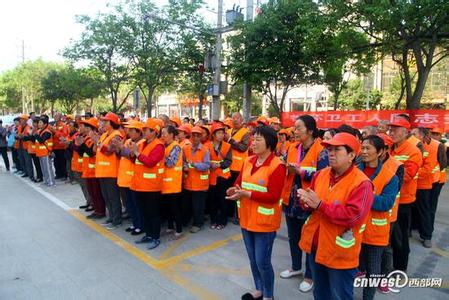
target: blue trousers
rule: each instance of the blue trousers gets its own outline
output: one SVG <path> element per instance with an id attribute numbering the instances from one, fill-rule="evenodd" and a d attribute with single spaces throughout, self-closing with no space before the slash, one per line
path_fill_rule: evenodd
<path id="1" fill-rule="evenodd" d="M 256 232 L 248 231 L 242 228 L 242 232 L 243 238 L 250 262 L 250 265 L 256 289 L 262 291 L 263 297 L 269 298 L 273 298 L 274 282 L 274 272 L 271 261 L 273 244 L 276 236 L 276 232 Z"/>
<path id="2" fill-rule="evenodd" d="M 314 282 L 314 290 L 313 292 L 315 300 L 326 300 L 330 299 L 335 300 L 348 300 L 353 299 L 353 283 L 357 270 L 356 268 L 350 269 L 333 269 L 317 263 L 315 261 L 316 252 L 312 250 L 312 253 L 307 256 L 312 273 L 312 278 Z"/>

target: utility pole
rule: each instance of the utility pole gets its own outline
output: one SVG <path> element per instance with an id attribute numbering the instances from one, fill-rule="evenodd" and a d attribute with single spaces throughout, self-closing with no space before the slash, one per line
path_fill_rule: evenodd
<path id="1" fill-rule="evenodd" d="M 21 97 L 22 105 L 22 113 L 26 113 L 26 107 L 25 92 L 25 88 L 22 84 L 22 93 Z M 22 42 L 22 48 L 21 46 L 22 54 L 22 63 L 26 62 L 25 61 L 25 43 L 23 39 Z"/>
<path id="2" fill-rule="evenodd" d="M 248 122 L 251 116 L 251 100 L 252 96 L 251 87 L 247 82 L 244 82 L 243 87 L 243 116 L 245 121 Z M 254 1 L 252 0 L 247 0 L 246 11 L 246 21 L 249 22 L 253 20 L 253 9 L 254 11 L 253 5 Z"/>
<path id="3" fill-rule="evenodd" d="M 222 36 L 222 28 L 223 22 L 222 24 L 223 14 L 223 0 L 218 0 L 218 13 L 216 37 L 215 56 L 214 79 L 213 93 L 212 102 L 212 120 L 218 120 L 220 117 L 220 112 L 221 108 L 220 97 L 221 65 Z"/>

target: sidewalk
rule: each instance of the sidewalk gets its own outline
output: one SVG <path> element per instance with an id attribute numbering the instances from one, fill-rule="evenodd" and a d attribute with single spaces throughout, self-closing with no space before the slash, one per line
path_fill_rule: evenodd
<path id="1" fill-rule="evenodd" d="M 79 186 L 59 182 L 56 187 L 50 188 L 30 183 L 11 174 L 5 174 L 4 168 L 0 173 L 0 183 L 13 181 L 27 190 L 37 193 L 44 191 L 61 207 L 60 214 L 71 215 L 89 229 L 87 233 L 93 239 L 91 247 L 95 249 L 95 240 L 101 238 L 122 251 L 116 251 L 116 260 L 134 257 L 145 267 L 156 270 L 164 280 L 163 288 L 174 291 L 178 299 L 240 299 L 240 296 L 253 286 L 247 255 L 242 241 L 239 227 L 231 223 L 222 231 L 210 230 L 207 223 L 205 229 L 196 234 L 186 233 L 185 237 L 175 241 L 172 236 L 162 235 L 160 247 L 150 251 L 144 246 L 134 244 L 135 237 L 125 232 L 126 223 L 117 229 L 109 231 L 100 225 L 101 221 L 95 222 L 85 219 L 86 212 L 76 209 L 85 202 Z M 446 185 L 441 195 L 437 215 L 434 248 L 430 249 L 423 248 L 415 236 L 411 241 L 411 251 L 408 275 L 412 277 L 428 278 L 439 277 L 444 279 L 443 288 L 438 289 L 426 288 L 405 288 L 398 294 L 376 295 L 376 299 L 449 299 L 449 189 Z M 313 299 L 312 293 L 304 294 L 298 291 L 300 278 L 290 279 L 279 279 L 279 273 L 290 266 L 290 256 L 284 220 L 282 227 L 278 234 L 273 251 L 273 264 L 276 276 L 275 287 L 276 299 Z M 123 270 L 124 274 L 132 275 L 134 271 L 137 278 L 139 272 L 135 270 Z M 356 289 L 356 298 L 361 300 L 361 289 Z M 98 255 L 102 255 L 101 249 L 97 249 Z M 107 269 L 107 265 L 98 266 Z M 178 294 L 184 288 L 185 293 Z M 165 226 L 161 232 L 165 233 Z M 40 187 L 36 189 L 30 186 Z"/>

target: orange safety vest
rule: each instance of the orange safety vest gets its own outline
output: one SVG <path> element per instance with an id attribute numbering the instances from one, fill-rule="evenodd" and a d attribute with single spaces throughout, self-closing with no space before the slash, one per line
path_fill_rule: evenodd
<path id="1" fill-rule="evenodd" d="M 67 125 L 61 121 L 60 121 L 54 125 L 55 132 L 53 136 L 54 138 L 54 149 L 57 150 L 66 149 L 66 145 L 60 142 L 59 138 L 62 137 L 68 137 L 69 135 L 69 130 Z"/>
<path id="2" fill-rule="evenodd" d="M 207 191 L 209 188 L 209 170 L 204 171 L 200 171 L 193 167 L 193 165 L 190 165 L 188 170 L 184 172 L 184 177 L 183 186 L 186 190 L 193 191 Z M 193 163 L 203 162 L 205 155 L 209 148 L 201 144 L 201 149 L 197 149 L 197 150 L 192 156 L 192 144 L 186 146 L 183 150 L 186 161 Z"/>
<path id="3" fill-rule="evenodd" d="M 80 157 L 77 151 L 72 151 L 71 168 L 71 169 L 73 172 L 82 173 L 82 165 L 83 161 L 82 157 Z M 79 136 L 79 132 L 76 132 L 75 134 L 68 138 L 72 141 L 73 144 L 76 137 Z"/>
<path id="4" fill-rule="evenodd" d="M 435 150 L 434 146 L 436 145 L 432 144 L 423 143 L 423 154 L 422 152 L 423 159 L 423 163 L 421 167 L 418 172 L 417 189 L 423 190 L 425 189 L 429 190 L 432 188 L 432 184 L 434 179 L 434 169 L 436 164 L 439 172 L 439 167 L 437 158 L 438 144 Z"/>
<path id="5" fill-rule="evenodd" d="M 403 163 L 391 156 L 389 156 L 389 158 L 383 163 L 385 167 L 389 168 L 392 172 L 396 173 L 398 169 Z M 393 208 L 389 211 L 390 221 L 391 222 L 395 222 L 397 219 L 398 208 L 400 196 L 400 191 L 396 196 L 395 202 Z"/>
<path id="6" fill-rule="evenodd" d="M 428 145 L 430 150 L 429 153 L 429 158 L 431 159 L 432 163 L 432 184 L 434 183 L 438 183 L 440 178 L 440 166 L 438 160 L 438 151 L 440 143 L 437 141 L 433 139 L 431 139 L 431 141 L 429 145 Z"/>
<path id="7" fill-rule="evenodd" d="M 243 198 L 237 201 L 237 205 L 241 228 L 254 232 L 270 232 L 277 231 L 280 227 L 282 211 L 282 200 L 277 200 L 273 203 L 263 203 L 247 198 Z M 278 157 L 273 157 L 273 158 L 268 166 L 261 166 L 257 171 L 252 174 L 253 165 L 251 162 L 252 157 L 247 157 L 243 164 L 241 185 L 243 189 L 248 191 L 267 192 L 267 188 L 269 183 L 269 178 L 271 175 L 282 162 Z"/>
<path id="8" fill-rule="evenodd" d="M 311 254 L 313 239 L 315 234 L 318 229 L 318 244 L 316 252 L 315 262 L 334 269 L 350 269 L 359 266 L 359 255 L 363 236 L 362 235 L 368 214 L 361 224 L 351 228 L 352 236 L 349 240 L 342 237 L 348 228 L 329 222 L 319 211 L 314 210 L 311 215 L 307 218 L 302 229 L 301 238 L 299 244 L 300 248 L 307 253 Z M 314 189 L 320 199 L 326 203 L 331 205 L 337 201 L 342 205 L 346 205 L 350 193 L 363 182 L 369 180 L 364 173 L 355 167 L 332 187 L 329 187 L 331 167 L 327 167 L 319 172 L 316 179 L 317 184 L 315 185 Z"/>
<path id="9" fill-rule="evenodd" d="M 288 173 L 288 168 L 287 170 L 287 174 L 284 181 L 283 189 L 281 195 L 281 199 L 283 204 L 287 206 L 289 205 L 289 200 L 294 180 L 295 174 L 296 173 Z M 298 148 L 299 142 L 294 142 L 296 143 L 291 143 L 287 152 L 287 159 L 286 163 L 297 163 Z"/>
<path id="10" fill-rule="evenodd" d="M 224 157 L 226 157 L 227 154 L 231 148 L 230 144 L 226 142 L 222 142 L 221 145 L 221 149 L 219 154 L 216 154 L 212 141 L 209 145 L 210 158 L 211 162 L 220 163 L 222 162 Z M 219 168 L 212 170 L 211 168 L 210 173 L 209 184 L 215 186 L 217 183 L 217 177 L 225 178 L 226 179 L 230 178 L 230 168 L 221 169 L 220 166 Z"/>
<path id="11" fill-rule="evenodd" d="M 420 150 L 416 146 L 412 144 L 408 141 L 404 141 L 400 146 L 395 149 L 390 149 L 390 155 L 394 157 L 397 160 L 404 163 L 407 161 L 412 161 L 416 163 L 420 168 L 422 165 L 422 155 Z M 416 199 L 417 181 L 418 177 L 418 173 L 415 174 L 413 178 L 406 180 L 405 176 L 407 176 L 405 169 L 404 171 L 404 178 L 400 193 L 399 204 L 408 204 L 413 203 Z"/>
<path id="12" fill-rule="evenodd" d="M 180 147 L 183 149 L 186 145 L 190 145 L 191 144 L 190 140 L 186 138 L 187 139 L 185 139 L 179 143 Z"/>
<path id="13" fill-rule="evenodd" d="M 19 149 L 20 140 L 19 140 L 17 136 L 16 136 L 14 144 L 14 149 Z M 20 124 L 17 128 L 17 135 L 21 133 L 22 131 L 22 127 Z"/>
<path id="14" fill-rule="evenodd" d="M 49 155 L 49 154 L 52 150 L 53 143 L 52 138 L 52 132 L 48 129 L 48 125 L 47 127 L 39 132 L 39 134 L 41 137 L 44 133 L 49 132 L 51 137 L 44 142 L 44 144 L 40 144 L 37 140 L 35 144 L 36 146 L 36 156 L 39 157 L 44 157 Z"/>
<path id="15" fill-rule="evenodd" d="M 128 188 L 130 187 L 132 178 L 134 174 L 134 164 L 132 160 L 124 156 L 121 156 L 119 163 L 117 181 L 117 185 L 120 187 L 124 187 Z M 128 147 L 132 139 L 125 140 L 124 147 Z M 142 139 L 137 142 L 138 147 L 139 146 L 146 141 Z"/>
<path id="16" fill-rule="evenodd" d="M 134 165 L 134 174 L 132 177 L 130 187 L 131 190 L 141 192 L 157 192 L 161 191 L 162 185 L 162 180 L 164 172 L 164 158 L 154 166 L 150 168 L 146 166 L 136 158 Z M 142 155 L 149 156 L 153 149 L 158 145 L 164 145 L 160 140 L 156 138 L 148 144 L 144 142 L 139 145 L 139 151 Z"/>
<path id="17" fill-rule="evenodd" d="M 300 165 L 300 169 L 305 171 L 316 172 L 319 156 L 324 147 L 321 144 L 321 139 L 317 138 L 314 142 L 302 161 L 301 161 Z M 305 189 L 309 188 L 311 183 L 309 181 L 305 181 L 302 177 L 301 180 L 302 188 Z"/>
<path id="18" fill-rule="evenodd" d="M 169 168 L 165 165 L 165 170 L 163 176 L 162 186 L 161 193 L 164 194 L 171 194 L 180 193 L 182 190 L 182 177 L 183 157 L 182 148 L 177 160 L 174 166 Z M 165 149 L 165 157 L 168 157 L 170 153 L 175 146 L 180 146 L 178 142 L 174 141 Z"/>
<path id="19" fill-rule="evenodd" d="M 248 150 L 244 152 L 241 152 L 233 148 L 232 149 L 232 156 L 233 160 L 231 165 L 230 168 L 233 172 L 234 171 L 240 172 L 242 168 L 244 160 L 248 157 Z M 244 135 L 248 133 L 248 129 L 247 129 L 243 127 L 238 130 L 232 135 L 232 139 L 236 141 L 237 142 L 241 142 L 244 136 Z"/>
<path id="20" fill-rule="evenodd" d="M 108 155 L 101 153 L 100 149 L 97 149 L 96 158 L 96 162 L 95 177 L 100 178 L 116 178 L 118 174 L 118 169 L 119 159 L 115 153 Z M 102 146 L 108 146 L 113 138 L 117 136 L 122 136 L 119 130 L 114 130 L 108 134 L 107 132 L 103 133 L 100 139 Z"/>
<path id="21" fill-rule="evenodd" d="M 30 143 L 30 141 L 27 141 L 21 140 L 22 144 L 22 147 L 24 150 L 28 150 L 28 147 Z M 25 136 L 28 136 L 29 134 L 27 132 L 29 128 L 28 124 L 27 126 L 26 124 L 24 128 L 20 128 L 23 130 L 19 133 L 21 133 Z"/>
<path id="22" fill-rule="evenodd" d="M 29 154 L 36 154 L 36 142 L 30 141 L 29 142 L 28 148 L 27 150 Z"/>
<path id="23" fill-rule="evenodd" d="M 440 170 L 439 183 L 444 184 L 445 184 L 446 180 L 446 168 Z M 445 150 L 445 154 L 447 151 L 446 146 L 447 145 L 443 144 Z"/>
<path id="24" fill-rule="evenodd" d="M 368 215 L 365 231 L 363 233 L 363 243 L 365 244 L 377 246 L 387 246 L 389 242 L 390 230 L 390 215 L 389 211 L 378 211 L 371 209 Z M 384 188 L 396 174 L 389 166 L 384 164 L 379 172 L 372 182 L 374 186 L 374 191 L 375 195 L 381 195 Z"/>
<path id="25" fill-rule="evenodd" d="M 95 178 L 96 157 L 95 155 L 91 157 L 86 153 L 83 154 L 82 174 L 82 178 Z M 91 148 L 93 146 L 93 142 L 90 137 L 86 137 L 84 143 L 87 147 Z"/>
<path id="26" fill-rule="evenodd" d="M 281 144 L 279 141 L 276 147 L 276 155 L 281 157 L 286 154 L 289 148 L 290 144 L 291 143 L 287 140 L 286 142 Z"/>

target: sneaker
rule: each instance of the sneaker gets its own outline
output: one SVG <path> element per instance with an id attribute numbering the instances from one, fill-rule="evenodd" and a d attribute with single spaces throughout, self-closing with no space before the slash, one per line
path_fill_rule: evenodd
<path id="1" fill-rule="evenodd" d="M 175 239 L 180 239 L 183 235 L 183 234 L 181 231 L 180 233 L 176 232 L 175 233 L 174 235 Z"/>
<path id="2" fill-rule="evenodd" d="M 107 228 L 107 229 L 111 230 L 119 228 L 122 224 L 120 223 L 118 224 L 111 224 L 105 228 Z"/>
<path id="3" fill-rule="evenodd" d="M 201 229 L 201 227 L 196 226 L 192 226 L 190 230 L 191 233 L 196 233 L 200 231 Z"/>
<path id="4" fill-rule="evenodd" d="M 157 248 L 160 244 L 160 240 L 158 239 L 152 239 L 149 243 L 148 247 L 146 248 L 149 250 L 151 250 Z"/>
<path id="5" fill-rule="evenodd" d="M 364 272 L 358 271 L 355 276 L 355 278 L 362 278 L 366 277 L 366 272 Z"/>
<path id="6" fill-rule="evenodd" d="M 299 290 L 302 292 L 306 293 L 312 290 L 313 288 L 313 284 L 314 286 L 313 282 L 309 282 L 306 280 L 304 280 L 300 283 Z"/>
<path id="7" fill-rule="evenodd" d="M 284 279 L 290 278 L 293 277 L 302 275 L 302 271 L 298 270 L 299 271 L 295 271 L 288 269 L 286 270 L 285 270 L 280 273 L 280 277 Z"/>
<path id="8" fill-rule="evenodd" d="M 135 230 L 135 227 L 133 226 L 131 226 L 125 229 L 127 230 L 124 231 L 128 232 L 131 232 Z"/>
<path id="9" fill-rule="evenodd" d="M 170 234 L 174 232 L 174 229 L 166 229 L 165 233 L 166 231 L 166 234 Z"/>
<path id="10" fill-rule="evenodd" d="M 131 233 L 131 235 L 135 235 L 134 236 L 142 234 L 143 232 L 141 229 L 138 228 L 134 229 Z"/>
<path id="11" fill-rule="evenodd" d="M 139 244 L 148 243 L 152 241 L 152 238 L 145 235 L 144 237 L 143 237 L 139 240 L 135 241 L 136 244 Z"/>
<path id="12" fill-rule="evenodd" d="M 108 219 L 103 223 L 100 225 L 104 226 L 108 226 L 112 223 L 112 219 Z"/>
<path id="13" fill-rule="evenodd" d="M 424 239 L 422 243 L 425 248 L 432 248 L 432 244 L 431 240 Z"/>
<path id="14" fill-rule="evenodd" d="M 378 288 L 378 292 L 383 294 L 387 294 L 390 293 L 390 290 L 388 286 L 379 286 Z"/>

